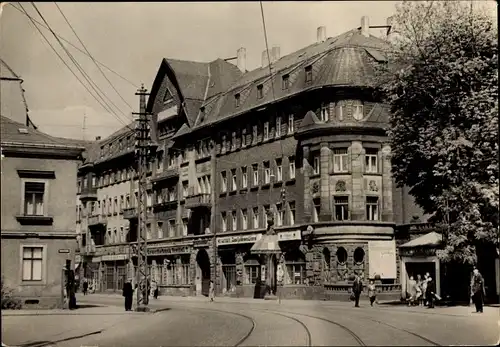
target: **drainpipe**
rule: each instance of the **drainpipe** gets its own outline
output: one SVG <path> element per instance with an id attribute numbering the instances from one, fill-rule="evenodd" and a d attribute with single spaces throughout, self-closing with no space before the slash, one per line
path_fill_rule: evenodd
<path id="1" fill-rule="evenodd" d="M 210 224 L 212 232 L 213 238 L 212 242 L 213 252 L 213 274 L 214 290 L 214 294 L 217 295 L 218 286 L 217 283 L 217 242 L 216 244 L 217 228 L 216 224 L 217 220 L 217 202 L 216 198 L 217 190 L 217 169 L 216 146 L 216 142 L 212 139 L 211 162 L 211 219 Z"/>

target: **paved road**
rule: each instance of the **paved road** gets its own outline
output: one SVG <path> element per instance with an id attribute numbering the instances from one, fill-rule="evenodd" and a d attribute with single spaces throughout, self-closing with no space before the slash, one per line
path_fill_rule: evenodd
<path id="1" fill-rule="evenodd" d="M 61 328 L 66 324 L 71 329 L 76 324 L 63 315 L 53 316 L 38 321 L 32 316 L 3 316 L 3 342 L 9 345 L 26 345 L 34 341 L 50 341 L 51 345 L 64 347 L 83 346 L 232 346 L 279 345 L 296 346 L 353 346 L 366 345 L 417 346 L 440 345 L 493 345 L 499 341 L 499 308 L 486 308 L 484 314 L 471 314 L 471 307 L 465 307 L 428 309 L 386 306 L 370 307 L 366 303 L 356 309 L 349 303 L 310 301 L 284 301 L 280 304 L 268 301 L 247 299 L 218 299 L 212 304 L 205 299 L 166 297 L 151 301 L 150 307 L 163 310 L 153 314 L 119 313 L 123 298 L 118 296 L 91 295 L 78 300 L 109 307 L 96 309 L 103 314 L 86 313 L 91 309 L 74 316 L 80 318 L 80 325 L 87 329 L 79 334 L 73 329 L 73 337 L 88 334 L 84 337 L 63 341 L 72 337 L 70 333 L 67 338 L 42 337 L 50 332 L 46 325 L 55 329 L 58 320 Z M 23 325 L 41 336 L 35 340 L 15 327 Z M 30 324 L 22 323 L 23 318 Z"/>

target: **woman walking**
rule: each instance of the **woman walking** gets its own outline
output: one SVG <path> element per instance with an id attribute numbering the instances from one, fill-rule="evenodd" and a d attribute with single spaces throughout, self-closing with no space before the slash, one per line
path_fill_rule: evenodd
<path id="1" fill-rule="evenodd" d="M 373 280 L 370 280 L 368 287 L 368 296 L 370 301 L 370 305 L 373 306 L 373 304 L 376 300 L 376 287 Z"/>
<path id="2" fill-rule="evenodd" d="M 215 293 L 214 283 L 211 279 L 210 281 L 209 292 L 209 297 L 211 302 L 213 302 L 214 301 Z"/>

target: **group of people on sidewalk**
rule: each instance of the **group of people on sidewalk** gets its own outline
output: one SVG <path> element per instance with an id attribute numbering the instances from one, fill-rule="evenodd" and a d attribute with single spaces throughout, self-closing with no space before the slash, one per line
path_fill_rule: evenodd
<path id="1" fill-rule="evenodd" d="M 436 299 L 441 301 L 441 297 L 436 293 L 436 286 L 435 282 L 428 272 L 427 272 L 422 279 L 421 274 L 417 274 L 417 279 L 415 280 L 413 276 L 410 276 L 407 286 L 407 298 L 408 306 L 426 306 L 429 308 L 434 308 L 434 304 Z"/>

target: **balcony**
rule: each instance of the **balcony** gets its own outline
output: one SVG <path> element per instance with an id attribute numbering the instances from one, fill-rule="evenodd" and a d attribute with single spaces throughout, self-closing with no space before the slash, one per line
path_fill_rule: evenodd
<path id="1" fill-rule="evenodd" d="M 88 226 L 106 225 L 107 223 L 107 217 L 106 215 L 98 214 L 100 215 L 95 215 L 89 216 L 88 221 Z"/>
<path id="2" fill-rule="evenodd" d="M 156 173 L 155 177 L 151 178 L 152 183 L 157 182 L 164 180 L 175 178 L 178 178 L 179 174 L 179 168 L 177 167 L 170 167 L 157 174 Z"/>
<path id="3" fill-rule="evenodd" d="M 133 219 L 137 219 L 138 217 L 138 213 L 137 208 L 133 207 L 129 207 L 131 208 L 126 208 L 122 210 L 123 212 L 123 218 L 126 219 L 130 220 Z"/>
<path id="4" fill-rule="evenodd" d="M 211 207 L 211 195 L 207 193 L 199 193 L 199 194 L 187 196 L 185 203 L 185 208 L 190 209 L 198 208 L 202 207 L 209 208 Z"/>
<path id="5" fill-rule="evenodd" d="M 92 200 L 97 200 L 97 189 L 95 188 L 87 188 L 82 190 L 80 194 L 80 199 L 81 201 Z"/>

